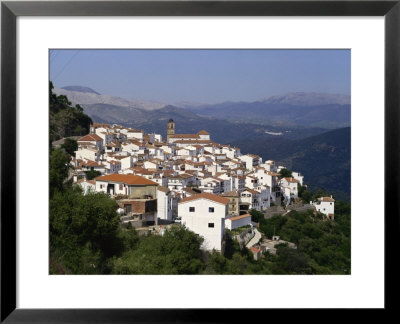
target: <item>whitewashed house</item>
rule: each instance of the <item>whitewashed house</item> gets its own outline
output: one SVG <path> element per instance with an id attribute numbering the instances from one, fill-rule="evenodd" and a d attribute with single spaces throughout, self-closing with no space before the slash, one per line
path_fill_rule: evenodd
<path id="1" fill-rule="evenodd" d="M 297 198 L 298 196 L 298 180 L 297 180 L 292 177 L 290 178 L 282 178 L 280 182 L 281 190 L 284 197 L 284 199 L 288 204 L 293 199 Z"/>
<path id="2" fill-rule="evenodd" d="M 169 177 L 168 183 L 168 187 L 170 190 L 174 190 L 182 193 L 182 189 L 190 185 L 197 185 L 197 181 L 195 176 L 194 175 L 183 173 L 185 174 L 180 174 Z"/>
<path id="3" fill-rule="evenodd" d="M 105 165 L 101 163 L 95 161 L 87 160 L 80 160 L 80 163 L 79 163 L 82 170 L 83 171 L 91 171 L 91 170 L 100 172 L 100 173 L 104 174 L 106 170 L 105 169 Z"/>
<path id="4" fill-rule="evenodd" d="M 78 147 L 90 147 L 97 148 L 97 150 L 102 150 L 103 148 L 103 140 L 99 135 L 95 134 L 88 134 L 78 139 L 77 144 L 78 142 Z"/>
<path id="5" fill-rule="evenodd" d="M 180 216 L 182 220 L 182 224 L 192 231 L 205 238 L 202 247 L 204 250 L 210 250 L 214 249 L 218 251 L 223 251 L 223 245 L 225 225 L 225 219 L 228 213 L 228 207 L 229 199 L 217 195 L 206 193 L 195 195 L 182 199 L 178 204 L 178 216 Z"/>
<path id="6" fill-rule="evenodd" d="M 245 215 L 232 216 L 225 219 L 225 228 L 230 229 L 228 230 L 233 230 L 233 229 L 249 225 L 251 225 L 251 215 L 249 214 L 243 214 Z"/>
<path id="7" fill-rule="evenodd" d="M 144 197 L 156 199 L 156 188 L 158 184 L 152 181 L 139 176 L 134 175 L 114 174 L 109 175 L 101 176 L 94 179 L 96 182 L 96 192 L 101 192 L 108 193 L 112 196 L 117 195 L 128 195 L 137 197 Z"/>
<path id="8" fill-rule="evenodd" d="M 316 211 L 320 212 L 326 215 L 329 219 L 333 220 L 334 218 L 334 206 L 335 200 L 334 200 L 331 195 L 330 197 L 323 197 L 319 198 L 314 202 L 310 201 L 311 206 L 313 204 L 316 209 Z"/>
<path id="9" fill-rule="evenodd" d="M 76 152 L 75 150 L 75 155 L 76 159 L 87 160 L 96 161 L 97 163 L 100 159 L 102 155 L 100 151 L 98 149 L 90 147 L 87 147 L 83 148 L 79 148 Z"/>
<path id="10" fill-rule="evenodd" d="M 78 181 L 74 183 L 74 185 L 78 185 L 82 190 L 84 195 L 89 194 L 87 193 L 92 193 L 96 192 L 95 187 L 96 189 L 95 181 L 93 180 L 79 179 Z"/>
<path id="11" fill-rule="evenodd" d="M 128 129 L 130 130 L 126 131 L 126 135 L 128 139 L 135 139 L 141 141 L 143 141 L 143 132 L 139 130 L 132 129 Z"/>
<path id="12" fill-rule="evenodd" d="M 303 186 L 303 183 L 304 177 L 300 172 L 296 172 L 292 171 L 292 177 L 298 181 L 301 186 Z"/>

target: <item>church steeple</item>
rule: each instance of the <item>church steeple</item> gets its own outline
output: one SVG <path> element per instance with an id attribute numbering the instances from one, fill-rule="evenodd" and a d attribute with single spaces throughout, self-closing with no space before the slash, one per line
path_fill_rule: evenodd
<path id="1" fill-rule="evenodd" d="M 172 118 L 168 121 L 167 130 L 167 144 L 169 141 L 170 135 L 174 135 L 175 133 L 175 123 Z"/>

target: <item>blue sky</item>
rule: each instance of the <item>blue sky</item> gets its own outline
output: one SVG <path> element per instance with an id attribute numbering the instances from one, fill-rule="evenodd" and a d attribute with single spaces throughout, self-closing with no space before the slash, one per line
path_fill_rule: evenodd
<path id="1" fill-rule="evenodd" d="M 183 101 L 209 103 L 228 101 L 254 101 L 271 96 L 292 92 L 314 92 L 350 94 L 351 79 L 350 74 L 350 50 L 50 50 L 50 79 L 56 87 L 72 85 L 87 86 L 100 93 L 131 99 L 150 100 L 171 103 Z"/>

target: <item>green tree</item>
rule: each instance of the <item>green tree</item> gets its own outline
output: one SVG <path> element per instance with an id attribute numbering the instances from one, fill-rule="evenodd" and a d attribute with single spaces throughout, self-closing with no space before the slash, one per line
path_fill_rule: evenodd
<path id="1" fill-rule="evenodd" d="M 50 196 L 52 196 L 55 191 L 63 191 L 65 184 L 64 186 L 65 181 L 68 176 L 69 168 L 70 170 L 69 161 L 70 161 L 69 157 L 63 150 L 59 149 L 55 149 L 50 152 L 49 176 L 50 190 Z"/>
<path id="2" fill-rule="evenodd" d="M 121 257 L 117 258 L 113 261 L 113 273 L 118 274 L 197 274 L 203 269 L 202 254 L 200 249 L 203 239 L 182 226 L 175 226 L 166 230 L 163 236 L 149 234 L 141 239 L 136 249 L 125 252 Z"/>
<path id="3" fill-rule="evenodd" d="M 101 176 L 101 172 L 94 170 L 88 170 L 90 171 L 85 171 L 86 176 L 88 180 L 92 180 L 97 177 Z"/>
<path id="4" fill-rule="evenodd" d="M 87 195 L 82 195 L 81 190 L 74 188 L 70 188 L 62 192 L 56 191 L 50 201 L 50 257 L 55 260 L 73 273 L 104 273 L 108 272 L 106 259 L 121 253 L 121 247 L 119 235 L 119 217 L 116 212 L 118 206 L 116 202 L 103 193 L 91 193 Z M 89 268 L 91 272 L 87 272 Z"/>
<path id="5" fill-rule="evenodd" d="M 292 177 L 292 171 L 289 170 L 285 168 L 281 169 L 279 173 L 281 174 L 282 178 L 285 178 L 289 177 L 288 178 Z"/>
<path id="6" fill-rule="evenodd" d="M 60 146 L 65 149 L 65 150 L 69 155 L 74 156 L 76 150 L 77 152 L 78 148 L 78 145 L 76 140 L 69 138 L 65 138 L 64 142 L 65 143 Z"/>
<path id="7" fill-rule="evenodd" d="M 298 184 L 298 196 L 302 199 L 303 203 L 307 203 L 308 204 L 311 200 L 312 202 L 313 197 L 313 193 L 310 191 L 305 187 Z"/>

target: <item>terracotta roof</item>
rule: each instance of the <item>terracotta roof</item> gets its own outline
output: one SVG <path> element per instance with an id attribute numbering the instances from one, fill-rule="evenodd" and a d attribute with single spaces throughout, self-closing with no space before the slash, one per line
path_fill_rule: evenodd
<path id="1" fill-rule="evenodd" d="M 197 134 L 173 134 L 175 135 L 171 135 L 168 137 L 173 138 L 199 138 L 199 135 Z"/>
<path id="2" fill-rule="evenodd" d="M 215 145 L 215 143 L 209 140 L 205 140 L 196 139 L 192 140 L 178 140 L 174 141 L 174 143 L 181 144 L 208 144 Z M 211 152 L 210 154 L 212 154 Z"/>
<path id="3" fill-rule="evenodd" d="M 299 181 L 293 178 L 283 178 L 288 182 L 295 183 L 299 182 Z"/>
<path id="4" fill-rule="evenodd" d="M 209 193 L 200 193 L 202 194 L 197 194 L 190 197 L 187 197 L 183 199 L 179 202 L 179 204 L 194 200 L 203 199 L 205 199 L 213 201 L 221 204 L 226 205 L 229 203 L 229 199 L 213 194 Z"/>
<path id="5" fill-rule="evenodd" d="M 111 142 L 106 145 L 108 147 L 121 147 L 121 144 L 117 142 Z"/>
<path id="6" fill-rule="evenodd" d="M 93 180 L 99 181 L 114 182 L 121 182 L 130 185 L 153 185 L 158 186 L 158 184 L 157 183 L 142 177 L 136 175 L 126 174 L 111 174 L 109 175 L 108 175 L 97 177 Z"/>
<path id="7" fill-rule="evenodd" d="M 110 128 L 110 124 L 97 123 L 93 123 L 92 126 L 95 127 L 101 127 Z"/>
<path id="8" fill-rule="evenodd" d="M 101 165 L 97 162 L 89 160 L 87 160 L 87 162 L 82 161 L 80 164 L 82 165 L 80 166 L 94 166 L 92 167 L 100 166 L 104 166 L 102 165 Z"/>
<path id="9" fill-rule="evenodd" d="M 322 197 L 317 199 L 323 202 L 335 202 L 335 200 L 333 198 L 329 197 Z"/>
<path id="10" fill-rule="evenodd" d="M 207 131 L 203 130 L 200 131 L 196 134 L 201 135 L 209 135 L 209 133 Z"/>
<path id="11" fill-rule="evenodd" d="M 90 134 L 86 135 L 82 137 L 78 140 L 78 142 L 87 141 L 103 141 L 103 139 L 99 136 L 96 134 Z"/>
<path id="12" fill-rule="evenodd" d="M 74 183 L 78 183 L 76 184 L 80 183 L 85 182 L 89 183 L 93 185 L 95 185 L 95 181 L 93 180 L 79 179 L 79 180 Z"/>
<path id="13" fill-rule="evenodd" d="M 250 250 L 255 253 L 257 253 L 261 251 L 261 249 L 259 248 L 254 247 L 250 247 Z"/>
<path id="14" fill-rule="evenodd" d="M 195 191 L 188 187 L 186 187 L 182 190 L 185 191 L 187 193 L 192 194 L 190 195 L 195 195 L 199 193 Z"/>
<path id="15" fill-rule="evenodd" d="M 228 219 L 232 221 L 233 221 L 245 218 L 251 217 L 251 215 L 249 214 L 245 214 L 243 215 L 235 216 L 227 218 Z"/>
<path id="16" fill-rule="evenodd" d="M 257 194 L 261 193 L 257 191 L 252 189 L 246 188 L 247 189 L 243 191 L 247 191 L 251 193 L 252 194 Z"/>

